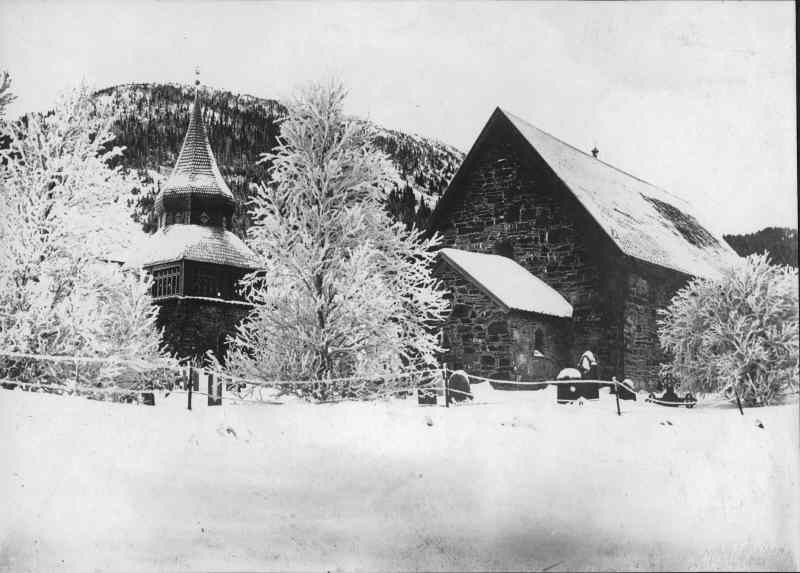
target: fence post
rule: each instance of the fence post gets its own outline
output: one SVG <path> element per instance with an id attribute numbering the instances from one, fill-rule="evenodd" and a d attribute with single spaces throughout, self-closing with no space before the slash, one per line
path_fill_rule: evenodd
<path id="1" fill-rule="evenodd" d="M 450 396 L 449 389 L 447 381 L 447 370 L 446 363 L 443 363 L 442 376 L 444 388 L 444 395 L 445 407 L 449 409 L 450 401 Z"/>
<path id="2" fill-rule="evenodd" d="M 145 389 L 151 392 L 141 392 L 141 398 L 143 405 L 150 406 L 155 406 L 155 398 L 154 385 L 152 381 L 145 382 Z"/>
<path id="3" fill-rule="evenodd" d="M 619 389 L 618 382 L 615 377 L 614 380 L 615 388 L 616 404 L 618 416 L 621 416 L 620 402 L 619 399 Z"/>
<path id="4" fill-rule="evenodd" d="M 193 380 L 193 367 L 189 365 L 188 374 L 188 410 L 192 410 L 192 402 Z"/>
<path id="5" fill-rule="evenodd" d="M 72 392 L 73 395 L 77 394 L 77 391 L 79 383 L 79 363 L 77 359 L 77 356 L 74 356 L 75 366 L 75 379 L 73 387 Z"/>
<path id="6" fill-rule="evenodd" d="M 735 391 L 735 392 L 737 404 L 740 411 L 740 413 L 743 417 L 743 409 L 738 392 L 738 390 Z"/>

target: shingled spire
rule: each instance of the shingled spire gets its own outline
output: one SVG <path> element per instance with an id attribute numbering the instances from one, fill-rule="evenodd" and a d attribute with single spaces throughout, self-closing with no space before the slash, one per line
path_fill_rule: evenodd
<path id="1" fill-rule="evenodd" d="M 173 352 L 182 357 L 204 357 L 207 350 L 213 350 L 218 358 L 224 357 L 226 338 L 250 309 L 239 289 L 239 282 L 245 274 L 260 267 L 260 261 L 241 239 L 230 231 L 236 200 L 221 175 L 210 147 L 202 117 L 199 84 L 197 79 L 193 106 L 185 139 L 172 174 L 157 196 L 158 230 L 134 248 L 127 260 L 128 266 L 145 268 L 153 278 L 152 294 L 159 309 L 158 325 L 164 329 L 164 341 Z"/>
<path id="2" fill-rule="evenodd" d="M 203 120 L 198 77 L 195 83 L 195 94 L 187 132 L 179 155 L 172 173 L 156 199 L 156 211 L 158 215 L 169 209 L 167 205 L 178 203 L 188 203 L 197 198 L 210 200 L 220 207 L 228 207 L 232 211 L 234 204 L 234 196 L 221 175 L 211 148 Z"/>

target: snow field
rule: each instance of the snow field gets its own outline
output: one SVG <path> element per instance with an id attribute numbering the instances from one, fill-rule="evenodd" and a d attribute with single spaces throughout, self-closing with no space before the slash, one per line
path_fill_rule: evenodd
<path id="1" fill-rule="evenodd" d="M 412 400 L 338 404 L 232 405 L 187 411 L 185 395 L 175 394 L 150 408 L 20 392 L 0 391 L 0 499 L 7 500 L 0 519 L 0 571 L 158 570 L 510 570 L 685 569 L 792 570 L 798 568 L 798 404 L 746 410 L 743 417 L 733 408 L 674 409 L 623 401 L 623 416 L 618 417 L 612 395 L 579 407 L 555 405 L 555 387 L 536 392 L 497 392 L 482 384 L 474 387 L 478 401 L 493 403 L 450 407 L 420 407 Z"/>

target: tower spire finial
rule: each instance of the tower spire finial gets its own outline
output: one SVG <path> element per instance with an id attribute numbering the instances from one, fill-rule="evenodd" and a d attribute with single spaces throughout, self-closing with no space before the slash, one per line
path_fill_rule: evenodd
<path id="1" fill-rule="evenodd" d="M 195 89 L 196 93 L 199 89 L 200 83 L 200 70 L 199 66 L 195 66 Z"/>

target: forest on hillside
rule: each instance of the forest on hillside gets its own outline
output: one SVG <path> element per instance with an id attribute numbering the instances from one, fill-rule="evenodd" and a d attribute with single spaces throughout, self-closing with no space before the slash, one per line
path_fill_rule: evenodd
<path id="1" fill-rule="evenodd" d="M 146 183 L 145 189 L 136 189 L 128 201 L 136 219 L 147 232 L 155 230 L 154 201 L 159 188 L 166 180 L 180 150 L 188 123 L 194 92 L 194 87 L 175 84 L 128 84 L 100 90 L 95 96 L 112 98 L 122 112 L 114 127 L 117 137 L 115 144 L 126 147 L 120 162 L 123 167 L 137 171 Z M 268 181 L 268 166 L 257 163 L 262 154 L 270 151 L 276 145 L 281 121 L 286 116 L 286 109 L 279 101 L 202 87 L 203 116 L 210 142 L 222 174 L 239 202 L 233 221 L 234 232 L 243 236 L 250 223 L 246 204 L 258 183 Z M 358 120 L 368 124 L 374 133 L 373 143 L 388 155 L 395 165 L 402 181 L 387 197 L 387 208 L 391 215 L 408 226 L 424 227 L 435 203 L 442 194 L 463 158 L 463 154 L 454 148 L 433 140 L 380 127 L 365 120 Z"/>
<path id="2" fill-rule="evenodd" d="M 740 256 L 746 256 L 757 253 L 768 253 L 773 264 L 786 265 L 798 268 L 798 233 L 797 229 L 777 227 L 768 227 L 754 233 L 733 235 L 724 235 L 724 238 Z"/>

